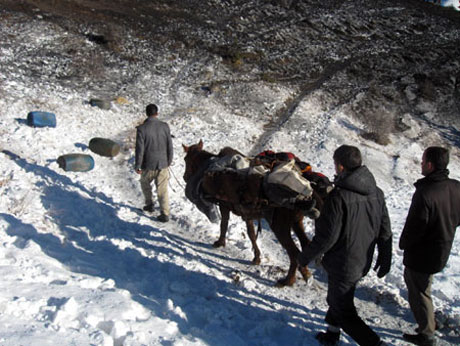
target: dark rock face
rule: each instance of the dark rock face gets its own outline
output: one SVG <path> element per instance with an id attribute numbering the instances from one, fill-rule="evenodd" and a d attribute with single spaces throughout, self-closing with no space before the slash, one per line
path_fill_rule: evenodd
<path id="1" fill-rule="evenodd" d="M 156 75 L 171 80 L 168 93 L 180 103 L 179 89 L 192 88 L 200 97 L 211 97 L 241 116 L 265 116 L 280 125 L 303 97 L 319 90 L 330 97 L 325 110 L 339 107 L 346 110 L 363 123 L 363 134 L 384 144 L 392 132 L 402 131 L 401 118 L 407 113 L 417 121 L 429 122 L 436 126 L 460 127 L 459 75 L 460 65 L 460 13 L 418 0 L 401 1 L 275 0 L 270 1 L 216 0 L 129 1 L 125 0 L 75 1 L 55 2 L 3 0 L 0 16 L 5 25 L 1 25 L 0 45 L 8 47 L 12 55 L 0 58 L 3 67 L 14 59 L 16 69 L 29 71 L 28 76 L 78 90 L 102 90 L 111 95 L 122 90 L 135 101 L 148 93 L 149 84 L 137 82 L 145 77 L 129 67 L 142 65 Z M 31 20 L 45 23 L 65 36 L 54 35 L 55 41 L 48 41 L 39 51 L 29 49 L 18 32 L 9 30 Z M 257 90 L 261 85 L 271 88 L 282 85 L 293 89 L 292 96 L 284 101 L 285 107 L 268 111 L 259 105 L 265 101 L 257 97 Z M 186 61 L 178 73 L 170 74 L 177 61 Z M 43 69 L 43 60 L 53 68 Z M 10 72 L 2 67 L 2 74 L 7 77 Z"/>

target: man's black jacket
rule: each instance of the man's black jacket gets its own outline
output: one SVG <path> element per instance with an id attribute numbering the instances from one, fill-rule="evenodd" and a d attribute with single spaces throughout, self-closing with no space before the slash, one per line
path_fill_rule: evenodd
<path id="1" fill-rule="evenodd" d="M 382 276 L 386 274 L 391 267 L 392 235 L 389 217 L 382 190 L 377 187 L 374 177 L 366 166 L 362 166 L 353 171 L 344 173 L 336 179 L 335 187 L 328 196 L 320 216 L 316 222 L 315 235 L 312 241 L 299 257 L 299 264 L 304 265 L 324 254 L 322 263 L 329 276 L 335 279 L 351 282 L 356 281 L 367 274 L 370 268 L 376 244 L 379 248 L 379 259 L 386 268 Z"/>
<path id="2" fill-rule="evenodd" d="M 400 240 L 399 245 L 404 252 L 404 265 L 415 271 L 431 274 L 441 271 L 445 266 L 449 257 L 456 231 L 456 227 L 460 225 L 460 181 L 448 178 L 449 170 L 436 171 L 421 179 L 414 184 L 416 188 Z"/>

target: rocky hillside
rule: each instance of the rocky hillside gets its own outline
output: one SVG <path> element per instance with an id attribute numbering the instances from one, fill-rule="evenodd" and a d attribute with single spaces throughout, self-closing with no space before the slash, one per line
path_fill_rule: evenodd
<path id="1" fill-rule="evenodd" d="M 244 117 L 261 117 L 267 121 L 267 131 L 276 131 L 308 94 L 321 90 L 325 113 L 343 109 L 360 121 L 362 135 L 382 144 L 388 143 L 390 133 L 405 131 L 415 139 L 427 135 L 416 130 L 420 122 L 428 123 L 431 129 L 448 128 L 448 140 L 456 141 L 460 120 L 460 13 L 418 0 L 403 1 L 275 0 L 186 0 L 159 1 L 91 0 L 1 0 L 0 18 L 7 23 L 0 34 L 1 64 L 0 88 L 5 89 L 11 76 L 24 75 L 39 86 L 60 86 L 84 92 L 112 97 L 121 95 L 136 103 L 149 98 L 151 93 L 149 79 L 160 75 L 170 82 L 158 86 L 163 94 L 174 98 L 178 110 L 197 106 L 201 97 L 212 97 L 219 104 Z M 38 51 L 28 40 L 27 30 L 31 30 L 39 22 L 46 22 L 49 29 Z M 262 88 L 273 90 L 273 99 L 262 99 L 258 91 Z M 153 75 L 137 75 L 139 64 L 147 67 Z M 195 99 L 182 97 L 182 90 L 194 90 Z M 263 135 L 254 146 L 254 150 L 264 145 Z M 279 93 L 276 88 L 284 88 L 288 93 Z"/>

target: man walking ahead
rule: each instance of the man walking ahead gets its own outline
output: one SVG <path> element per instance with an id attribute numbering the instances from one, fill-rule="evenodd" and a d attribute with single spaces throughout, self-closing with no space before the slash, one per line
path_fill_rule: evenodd
<path id="1" fill-rule="evenodd" d="M 338 345 L 341 329 L 354 339 L 359 345 L 370 346 L 385 345 L 378 335 L 358 316 L 354 302 L 354 296 L 357 282 L 368 273 L 371 266 L 376 244 L 378 248 L 378 255 L 375 269 L 380 279 L 390 271 L 392 252 L 392 235 L 389 217 L 382 190 L 377 187 L 375 179 L 367 167 L 362 165 L 362 158 L 359 149 L 353 146 L 342 145 L 335 151 L 333 156 L 336 172 L 335 187 L 328 196 L 320 216 L 316 221 L 314 238 L 299 256 L 299 264 L 303 266 L 324 254 L 322 263 L 328 275 L 328 283 L 327 302 L 329 306 L 325 319 L 328 325 L 328 332 L 319 332 L 316 337 L 321 345 Z"/>
<path id="2" fill-rule="evenodd" d="M 431 286 L 434 273 L 442 271 L 448 261 L 455 235 L 456 227 L 460 225 L 460 182 L 448 177 L 449 173 L 447 166 L 449 162 L 449 153 L 447 149 L 439 147 L 428 147 L 423 153 L 421 165 L 421 173 L 424 177 L 415 183 L 416 188 L 400 240 L 399 245 L 404 252 L 404 277 L 408 291 L 409 304 L 418 325 L 417 334 L 403 334 L 403 339 L 416 345 L 429 346 L 435 345 L 435 320 L 431 295 Z"/>
<path id="3" fill-rule="evenodd" d="M 154 208 L 151 182 L 155 182 L 158 200 L 160 205 L 161 214 L 157 219 L 162 222 L 168 222 L 170 213 L 168 189 L 169 173 L 168 167 L 171 165 L 173 158 L 173 147 L 170 133 L 170 129 L 167 123 L 158 120 L 158 110 L 157 106 L 153 104 L 149 104 L 146 108 L 146 112 L 147 118 L 143 124 L 137 127 L 135 155 L 135 172 L 141 175 L 140 182 L 145 201 L 144 211 L 153 212 Z"/>

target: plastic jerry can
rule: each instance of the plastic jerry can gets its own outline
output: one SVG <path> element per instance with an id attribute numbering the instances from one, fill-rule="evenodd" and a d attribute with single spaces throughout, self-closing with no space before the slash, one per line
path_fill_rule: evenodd
<path id="1" fill-rule="evenodd" d="M 54 113 L 39 111 L 33 111 L 28 113 L 27 118 L 27 123 L 29 126 L 38 127 L 56 127 L 56 117 Z"/>
<path id="2" fill-rule="evenodd" d="M 109 110 L 111 107 L 111 101 L 99 99 L 91 99 L 89 102 L 91 106 L 100 108 L 104 110 Z"/>
<path id="3" fill-rule="evenodd" d="M 92 138 L 89 143 L 89 149 L 93 152 L 99 155 L 107 157 L 113 157 L 117 155 L 120 151 L 120 145 L 117 143 L 109 139 L 96 137 L 97 138 Z"/>
<path id="4" fill-rule="evenodd" d="M 94 159 L 90 155 L 82 154 L 66 154 L 58 157 L 57 162 L 60 168 L 64 169 L 65 171 L 84 172 L 92 170 L 94 167 Z"/>

